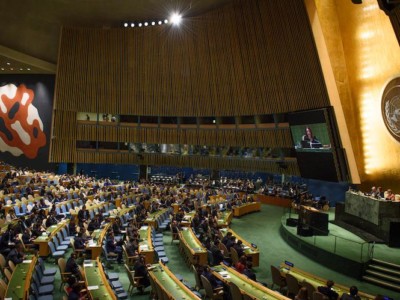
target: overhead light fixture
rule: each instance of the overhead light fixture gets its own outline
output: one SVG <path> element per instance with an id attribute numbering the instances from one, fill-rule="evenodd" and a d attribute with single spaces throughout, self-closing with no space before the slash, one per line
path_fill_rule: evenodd
<path id="1" fill-rule="evenodd" d="M 142 27 L 142 23 L 139 23 L 138 26 L 141 27 Z"/>
<path id="2" fill-rule="evenodd" d="M 179 25 L 182 19 L 182 16 L 181 15 L 177 13 L 173 13 L 171 17 L 170 16 L 171 23 L 175 25 Z"/>
<path id="3" fill-rule="evenodd" d="M 167 18 L 166 20 L 165 18 L 164 23 L 167 24 L 168 22 Z"/>
<path id="4" fill-rule="evenodd" d="M 5 63 L 8 65 L 10 65 L 10 62 Z"/>
<path id="5" fill-rule="evenodd" d="M 144 26 L 148 26 L 148 22 L 146 22 L 145 21 Z"/>
<path id="6" fill-rule="evenodd" d="M 151 24 L 153 27 L 155 25 L 155 21 L 152 21 Z"/>
<path id="7" fill-rule="evenodd" d="M 131 23 L 131 27 L 135 27 L 135 24 L 133 23 Z"/>
<path id="8" fill-rule="evenodd" d="M 128 27 L 128 23 L 124 23 L 124 27 Z"/>
<path id="9" fill-rule="evenodd" d="M 162 23 L 162 21 L 158 21 L 158 24 L 161 25 Z"/>
<path id="10" fill-rule="evenodd" d="M 26 69 L 29 71 L 32 69 L 28 68 Z"/>

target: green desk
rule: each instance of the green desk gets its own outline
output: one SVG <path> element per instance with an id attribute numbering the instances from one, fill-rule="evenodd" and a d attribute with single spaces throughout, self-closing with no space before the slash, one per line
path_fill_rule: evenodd
<path id="1" fill-rule="evenodd" d="M 57 233 L 59 231 L 65 226 L 67 226 L 69 222 L 69 220 L 64 220 L 55 225 L 51 225 L 53 226 L 48 227 L 46 231 L 47 235 L 43 235 L 38 237 L 33 241 L 35 245 L 36 244 L 39 245 L 39 255 L 45 257 L 49 255 L 50 254 L 50 250 L 48 244 L 48 242 L 52 241 L 53 238 Z"/>
<path id="2" fill-rule="evenodd" d="M 241 274 L 229 267 L 220 265 L 212 268 L 212 271 L 215 276 L 226 284 L 233 283 L 241 290 L 242 294 L 246 294 L 254 299 L 265 299 L 272 300 L 270 299 L 283 300 L 287 300 L 291 299 L 267 288 L 260 284 L 249 279 L 245 276 Z"/>
<path id="3" fill-rule="evenodd" d="M 152 227 L 148 226 L 144 226 L 139 229 L 140 242 L 139 243 L 139 254 L 144 256 L 145 258 L 145 263 L 148 264 L 153 264 L 155 256 L 154 251 L 152 244 L 151 232 L 152 228 Z"/>
<path id="4" fill-rule="evenodd" d="M 149 214 L 145 221 L 146 224 L 155 228 L 159 227 L 158 226 L 158 220 L 161 216 L 163 214 L 168 210 L 165 208 L 156 212 Z"/>
<path id="5" fill-rule="evenodd" d="M 202 265 L 208 265 L 208 257 L 207 250 L 203 247 L 201 243 L 197 238 L 191 228 L 183 228 L 183 230 L 179 232 L 179 238 L 181 242 L 181 247 L 183 247 L 185 254 L 189 259 L 193 265 L 199 264 Z"/>
<path id="6" fill-rule="evenodd" d="M 225 228 L 229 226 L 233 217 L 233 215 L 232 211 L 225 211 L 223 212 L 222 212 L 217 222 L 219 228 Z"/>
<path id="7" fill-rule="evenodd" d="M 325 286 L 327 281 L 327 280 L 297 268 L 288 266 L 283 263 L 281 263 L 280 267 L 281 275 L 285 277 L 287 274 L 291 274 L 296 278 L 301 286 L 303 282 L 307 282 L 314 286 L 316 289 L 320 286 Z M 340 296 L 344 293 L 349 292 L 350 288 L 336 283 L 335 282 L 334 289 Z M 359 291 L 358 295 L 364 300 L 374 299 L 376 297 Z"/>
<path id="8" fill-rule="evenodd" d="M 105 276 L 104 271 L 99 260 L 91 260 L 90 263 L 86 260 L 83 266 L 84 266 L 85 277 L 88 291 L 90 293 L 91 299 L 108 299 L 115 300 L 117 299 Z"/>
<path id="9" fill-rule="evenodd" d="M 187 299 L 200 300 L 200 298 L 198 297 L 180 281 L 176 277 L 169 269 L 169 268 L 163 265 L 157 264 L 149 271 L 149 274 L 154 281 L 156 285 L 158 285 L 164 293 L 170 299 L 178 300 L 183 299 Z"/>
<path id="10" fill-rule="evenodd" d="M 21 263 L 16 265 L 16 268 L 12 274 L 12 276 L 6 290 L 5 299 L 9 298 L 15 300 L 23 300 L 28 299 L 28 294 L 29 292 L 31 279 L 34 268 L 36 264 L 37 258 L 32 255 L 28 255 L 25 260 Z"/>

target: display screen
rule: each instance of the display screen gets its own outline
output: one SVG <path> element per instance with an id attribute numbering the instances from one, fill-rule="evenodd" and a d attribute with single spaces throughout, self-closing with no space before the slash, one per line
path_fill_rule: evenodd
<path id="1" fill-rule="evenodd" d="M 331 144 L 328 132 L 326 123 L 316 123 L 318 124 L 299 125 L 291 126 L 291 132 L 293 140 L 295 144 L 294 146 L 297 151 L 312 151 L 316 150 L 329 151 L 331 150 Z"/>
<path id="2" fill-rule="evenodd" d="M 297 112 L 289 114 L 288 118 L 294 147 L 296 151 L 297 162 L 299 167 L 300 173 L 302 177 L 327 181 L 342 181 L 346 176 L 346 165 L 345 161 L 340 159 L 339 154 L 343 152 L 339 147 L 340 143 L 338 137 L 338 132 L 335 123 L 334 114 L 332 108 L 325 108 L 323 109 Z"/>

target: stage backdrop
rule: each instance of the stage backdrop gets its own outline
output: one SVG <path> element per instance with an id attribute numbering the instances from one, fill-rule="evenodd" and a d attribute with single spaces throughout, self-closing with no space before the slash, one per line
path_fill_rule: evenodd
<path id="1" fill-rule="evenodd" d="M 55 76 L 53 75 L 0 75 L 0 160 L 16 166 L 25 167 L 39 171 L 44 170 L 54 170 L 56 165 L 48 163 L 50 139 Z"/>

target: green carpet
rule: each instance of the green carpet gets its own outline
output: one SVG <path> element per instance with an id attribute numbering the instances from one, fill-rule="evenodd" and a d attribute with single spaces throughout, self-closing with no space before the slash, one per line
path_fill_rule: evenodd
<path id="1" fill-rule="evenodd" d="M 383 294 L 391 297 L 395 299 L 399 299 L 398 294 L 392 291 L 386 290 L 341 274 L 320 265 L 289 246 L 280 235 L 281 218 L 288 212 L 284 208 L 267 205 L 263 205 L 261 212 L 251 214 L 238 218 L 233 219 L 231 227 L 239 235 L 248 241 L 257 245 L 260 250 L 260 267 L 255 268 L 257 275 L 257 279 L 264 282 L 271 283 L 270 264 L 278 266 L 282 261 L 287 260 L 292 262 L 299 268 L 324 278 L 334 279 L 334 281 L 348 286 L 355 285 L 362 291 L 372 294 Z M 165 250 L 169 260 L 168 266 L 173 273 L 180 275 L 193 286 L 195 285 L 194 275 L 186 265 L 178 250 L 178 242 L 171 243 L 171 235 L 168 230 L 164 235 Z M 392 253 L 395 261 L 400 253 L 399 249 L 393 249 L 383 245 L 375 245 L 375 257 L 383 259 L 392 257 Z M 119 273 L 120 280 L 127 291 L 129 282 L 123 265 L 113 264 L 113 270 L 109 271 Z M 54 299 L 62 299 L 63 293 L 58 290 L 60 282 L 58 273 L 57 275 L 56 290 L 54 294 Z M 147 289 L 145 295 L 139 295 L 137 291 L 129 299 L 149 299 L 149 293 Z M 337 234 L 347 234 L 338 229 L 334 229 Z M 54 263 L 46 263 L 46 265 L 54 267 Z M 343 252 L 347 248 L 343 246 Z"/>

